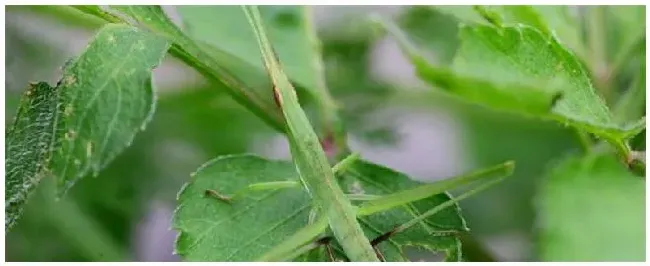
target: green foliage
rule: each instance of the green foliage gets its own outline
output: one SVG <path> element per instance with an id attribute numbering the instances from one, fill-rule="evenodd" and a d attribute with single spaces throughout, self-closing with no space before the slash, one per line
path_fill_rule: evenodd
<path id="1" fill-rule="evenodd" d="M 390 24 L 385 24 L 394 34 L 399 36 L 403 46 L 413 62 L 420 77 L 434 85 L 470 101 L 499 109 L 505 109 L 546 119 L 551 118 L 565 124 L 571 125 L 609 141 L 627 157 L 629 152 L 622 143 L 642 130 L 645 124 L 645 118 L 624 123 L 617 123 L 604 102 L 596 93 L 589 76 L 575 56 L 552 37 L 548 37 L 535 28 L 524 26 L 491 26 L 473 25 L 463 27 L 459 34 L 461 45 L 452 65 L 453 72 L 447 69 L 434 66 L 427 62 L 399 31 Z"/>
<path id="2" fill-rule="evenodd" d="M 50 147 L 55 138 L 54 132 L 57 127 L 53 114 L 58 113 L 57 107 L 58 101 L 55 90 L 45 83 L 32 84 L 21 103 L 13 126 L 7 133 L 7 155 L 6 167 L 8 171 L 5 183 L 7 191 L 5 198 L 6 203 L 5 212 L 5 230 L 10 229 L 19 217 L 29 194 L 41 180 L 47 168 L 45 164 L 49 159 L 51 151 Z M 26 149 L 34 149 L 29 151 Z"/>
<path id="3" fill-rule="evenodd" d="M 519 24 L 527 25 L 537 29 L 547 36 L 556 36 L 560 42 L 564 43 L 575 53 L 584 59 L 586 49 L 578 22 L 578 18 L 574 15 L 577 11 L 568 6 L 512 6 L 436 6 L 435 9 L 438 9 L 445 13 L 452 15 L 464 22 L 470 24 L 476 23 L 481 24 L 499 24 L 496 26 L 515 26 Z"/>
<path id="4" fill-rule="evenodd" d="M 491 6 L 406 7 L 395 18 L 395 23 L 374 16 L 372 21 L 361 15 L 316 33 L 310 9 L 302 7 L 177 6 L 183 25 L 176 25 L 159 6 L 31 6 L 7 8 L 12 12 L 53 19 L 69 27 L 98 30 L 89 45 L 62 68 L 63 74 L 56 86 L 33 81 L 20 99 L 15 83 L 24 84 L 31 75 L 42 81 L 42 69 L 61 64 L 60 53 L 24 34 L 17 23 L 7 29 L 10 50 L 17 50 L 6 64 L 24 64 L 28 70 L 15 70 L 6 101 L 7 121 L 5 220 L 8 260 L 78 260 L 111 261 L 133 260 L 130 247 L 139 220 L 152 201 L 168 202 L 183 183 L 172 222 L 178 233 L 174 251 L 188 261 L 250 261 L 254 260 L 331 261 L 412 261 L 411 248 L 443 255 L 446 261 L 477 261 L 502 259 L 481 248 L 485 238 L 513 233 L 535 243 L 535 249 L 519 258 L 552 261 L 639 261 L 644 259 L 645 125 L 645 7 Z M 422 110 L 432 107 L 449 112 L 461 126 L 466 155 L 464 165 L 495 166 L 426 185 L 392 169 L 350 156 L 347 135 L 374 140 L 373 146 L 398 139 L 392 118 L 370 121 L 369 115 L 393 108 Z M 421 80 L 437 90 L 406 90 L 373 74 L 369 62 L 386 29 L 397 40 Z M 206 78 L 205 85 L 185 84 L 157 99 L 152 88 L 151 72 L 167 52 Z M 293 162 L 268 160 L 254 155 L 241 155 L 279 131 L 287 137 Z M 491 190 L 483 191 L 511 174 L 515 176 Z M 193 174 L 187 183 L 187 173 L 214 156 Z M 91 173 L 99 178 L 76 182 Z M 436 160 L 425 155 L 417 160 Z"/>
<path id="5" fill-rule="evenodd" d="M 258 82 L 268 90 L 271 85 L 266 74 L 254 33 L 250 27 L 241 6 L 181 6 L 178 10 L 183 19 L 183 25 L 190 36 L 199 42 L 203 42 L 219 50 L 241 59 L 247 66 L 242 72 L 248 72 L 248 78 L 243 80 L 250 82 L 256 78 L 263 80 Z M 277 46 L 276 50 L 288 77 L 297 84 L 310 90 L 317 90 L 321 88 L 319 73 L 312 70 L 314 61 L 321 59 L 318 51 L 314 49 L 309 34 L 312 29 L 307 17 L 306 8 L 295 6 L 268 6 L 259 8 L 264 24 L 268 30 L 270 40 Z M 254 78 L 252 74 L 258 74 Z"/>
<path id="6" fill-rule="evenodd" d="M 207 189 L 216 190 L 225 195 L 231 195 L 252 183 L 289 180 L 297 180 L 297 174 L 289 163 L 267 161 L 258 157 L 250 156 L 225 156 L 208 162 L 193 174 L 191 182 L 183 187 L 178 197 L 179 207 L 175 212 L 173 227 L 180 231 L 175 246 L 176 253 L 191 261 L 252 261 L 262 254 L 267 248 L 279 243 L 285 235 L 289 235 L 306 223 L 311 206 L 309 197 L 302 189 L 284 189 L 261 192 L 249 193 L 244 197 L 234 201 L 230 204 L 205 194 Z"/>
<path id="7" fill-rule="evenodd" d="M 632 174 L 611 155 L 599 155 L 593 154 L 588 156 L 568 158 L 555 167 L 545 179 L 539 195 L 540 211 L 540 238 L 539 243 L 540 257 L 547 261 L 645 261 L 645 181 Z"/>
<path id="8" fill-rule="evenodd" d="M 167 17 L 159 6 L 116 6 L 115 9 L 126 14 L 137 21 L 146 28 L 168 39 L 172 44 L 170 53 L 192 67 L 211 80 L 223 86 L 230 95 L 241 104 L 245 106 L 270 125 L 280 131 L 284 130 L 280 115 L 274 107 L 271 95 L 260 93 L 249 85 L 241 81 L 240 76 L 231 74 L 234 68 L 235 73 L 247 70 L 241 59 L 213 47 L 209 49 L 204 48 L 201 43 L 193 40 L 183 32 Z"/>
<path id="9" fill-rule="evenodd" d="M 9 174 L 6 179 L 7 190 L 6 199 L 6 229 L 15 223 L 29 194 L 44 177 L 51 175 L 56 178 L 60 196 L 64 193 L 80 178 L 90 173 L 95 175 L 131 142 L 135 134 L 144 127 L 150 118 L 154 109 L 154 99 L 151 83 L 151 71 L 160 61 L 167 48 L 167 43 L 160 38 L 124 25 L 108 25 L 101 30 L 82 55 L 65 67 L 63 77 L 54 89 L 45 83 L 34 84 L 26 91 L 14 124 L 7 133 L 7 158 L 6 165 Z"/>
<path id="10" fill-rule="evenodd" d="M 485 26 L 463 27 L 460 32 L 461 45 L 450 70 L 444 67 L 438 67 L 428 62 L 420 53 L 394 25 L 384 22 L 385 27 L 395 35 L 399 37 L 401 44 L 415 66 L 418 76 L 431 84 L 470 101 L 480 103 L 495 108 L 521 112 L 527 114 L 543 116 L 549 113 L 560 96 L 560 92 L 556 89 L 546 90 L 532 84 L 545 83 L 549 81 L 526 77 L 526 73 L 511 76 L 512 67 L 520 67 L 519 63 L 513 66 L 518 57 L 507 55 L 514 49 L 520 47 L 525 54 L 539 47 L 524 47 L 519 44 L 521 36 L 519 30 L 514 28 L 504 31 L 506 38 L 495 39 L 504 43 L 491 43 L 495 40 L 491 34 L 497 34 L 496 29 Z M 532 59 L 523 57 L 519 59 L 526 63 Z"/>
<path id="11" fill-rule="evenodd" d="M 337 128 L 329 128 L 333 122 L 338 124 L 335 104 L 328 93 L 324 77 L 320 48 L 320 44 L 315 34 L 309 9 L 305 7 L 295 6 L 265 6 L 259 8 L 262 19 L 268 32 L 269 38 L 276 48 L 277 55 L 285 72 L 294 85 L 308 93 L 319 107 L 321 123 L 316 125 L 323 130 L 341 130 Z M 198 42 L 206 44 L 208 51 L 220 52 L 241 60 L 240 64 L 233 64 L 229 69 L 241 80 L 248 84 L 267 99 L 273 97 L 270 88 L 272 84 L 268 78 L 263 62 L 259 59 L 262 55 L 256 45 L 256 39 L 253 31 L 247 21 L 243 11 L 240 6 L 182 6 L 178 10 L 183 19 L 183 24 L 188 34 Z"/>
<path id="12" fill-rule="evenodd" d="M 187 260 L 196 261 L 252 261 L 307 224 L 313 206 L 308 194 L 299 187 L 247 193 L 229 203 L 206 194 L 206 190 L 214 190 L 223 195 L 232 195 L 253 183 L 299 180 L 295 168 L 288 162 L 266 160 L 252 155 L 237 155 L 220 157 L 210 161 L 196 171 L 192 176 L 192 180 L 183 188 L 178 197 L 179 205 L 174 217 L 174 228 L 180 232 L 176 242 L 176 252 Z M 392 240 L 379 246 L 380 250 L 389 261 L 402 261 L 407 259 L 401 251 L 404 246 L 419 246 L 431 251 L 442 251 L 447 252 L 450 260 L 458 259 L 459 239 L 453 234 L 429 237 L 437 231 L 467 231 L 465 223 L 460 216 L 460 209 L 455 207 L 445 209 L 399 235 Z M 364 193 L 374 195 L 385 195 L 404 190 L 418 187 L 418 183 L 401 174 L 387 168 L 363 161 L 356 161 L 342 172 L 339 181 L 346 193 Z M 395 225 L 406 222 L 423 212 L 450 199 L 449 194 L 440 194 L 385 212 L 379 212 L 359 219 L 366 235 L 372 238 L 392 229 Z M 336 248 L 338 257 L 348 260 L 340 248 Z"/>

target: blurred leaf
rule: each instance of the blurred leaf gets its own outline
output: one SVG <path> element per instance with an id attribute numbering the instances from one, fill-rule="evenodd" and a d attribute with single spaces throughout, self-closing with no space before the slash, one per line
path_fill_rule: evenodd
<path id="1" fill-rule="evenodd" d="M 404 48 L 409 53 L 419 75 L 426 80 L 466 99 L 499 109 L 509 109 L 544 118 L 551 118 L 565 124 L 569 124 L 605 139 L 617 147 L 621 147 L 624 140 L 637 134 L 643 127 L 645 123 L 643 119 L 630 123 L 622 124 L 616 123 L 604 102 L 596 93 L 588 75 L 574 56 L 553 38 L 549 39 L 533 28 L 525 26 L 495 28 L 488 26 L 463 26 L 460 35 L 462 44 L 453 64 L 453 72 L 443 68 L 436 68 L 426 62 L 407 42 L 406 37 L 402 38 Z M 552 106 L 552 114 L 545 114 L 544 109 Z M 558 98 L 555 89 L 560 89 L 562 97 Z M 390 29 L 399 34 L 398 29 Z M 521 84 L 529 85 L 525 89 Z"/>
<path id="2" fill-rule="evenodd" d="M 579 21 L 576 15 L 572 14 L 572 7 L 557 5 L 553 6 L 540 5 L 536 6 L 522 5 L 507 5 L 505 6 L 435 6 L 435 8 L 456 17 L 462 22 L 470 24 L 494 24 L 487 19 L 486 15 L 490 16 L 501 24 L 498 26 L 515 26 L 522 24 L 536 28 L 549 37 L 556 36 L 559 41 L 565 44 L 575 52 L 582 60 L 586 54 L 586 48 L 581 37 L 582 35 Z"/>
<path id="3" fill-rule="evenodd" d="M 44 197 L 45 206 L 39 211 L 44 211 L 49 222 L 54 225 L 65 241 L 73 246 L 78 250 L 87 258 L 92 261 L 120 261 L 129 260 L 127 251 L 125 246 L 121 246 L 106 229 L 102 227 L 98 218 L 102 216 L 92 217 L 79 206 L 74 200 L 65 198 L 54 202 L 52 198 L 56 193 L 55 187 L 51 185 L 46 188 Z"/>
<path id="4" fill-rule="evenodd" d="M 586 48 L 583 38 L 581 22 L 578 15 L 578 7 L 562 5 L 539 5 L 531 7 L 539 13 L 546 22 L 548 28 L 557 39 L 573 51 L 580 59 L 585 60 L 586 54 Z"/>
<path id="5" fill-rule="evenodd" d="M 525 43 L 521 45 L 520 32 L 514 29 L 512 33 L 503 35 L 493 32 L 493 28 L 485 26 L 463 27 L 460 32 L 460 36 L 462 43 L 451 69 L 434 66 L 421 56 L 419 50 L 410 43 L 400 30 L 385 21 L 384 26 L 396 37 L 414 65 L 418 76 L 429 83 L 472 102 L 477 102 L 498 109 L 513 111 L 539 116 L 546 116 L 559 96 L 559 91 L 539 87 L 539 83 L 543 84 L 548 82 L 531 79 L 526 77 L 529 66 L 519 71 L 519 75 L 511 69 L 521 65 L 508 66 L 518 60 L 528 64 L 545 63 L 535 61 L 534 55 L 529 54 L 531 49 L 539 47 L 526 47 L 526 45 L 539 46 L 547 43 Z"/>
<path id="6" fill-rule="evenodd" d="M 260 76 L 265 79 L 268 91 L 271 85 L 266 73 L 255 37 L 240 6 L 179 6 L 177 10 L 183 18 L 183 23 L 190 37 L 210 45 L 224 52 L 241 59 L 249 66 L 245 71 L 249 72 L 256 71 L 260 72 Z M 311 26 L 305 6 L 261 6 L 260 11 L 270 38 L 276 49 L 284 70 L 290 79 L 311 91 L 321 89 L 322 86 L 318 71 L 313 71 L 314 64 L 320 57 L 315 37 L 310 36 Z"/>
<path id="7" fill-rule="evenodd" d="M 124 247 L 118 244 L 109 232 L 100 226 L 96 217 L 91 217 L 73 200 L 66 198 L 56 201 L 52 200 L 56 193 L 55 180 L 46 178 L 35 191 L 34 195 L 27 205 L 23 218 L 6 236 L 7 242 L 12 244 L 7 246 L 7 261 L 117 261 L 128 260 L 128 255 Z"/>
<path id="8" fill-rule="evenodd" d="M 309 197 L 302 188 L 292 188 L 248 193 L 229 204 L 204 194 L 207 189 L 215 190 L 224 195 L 231 195 L 240 189 L 252 183 L 278 181 L 299 180 L 294 168 L 289 162 L 271 161 L 249 155 L 220 157 L 209 162 L 197 170 L 190 181 L 179 194 L 179 206 L 175 213 L 174 226 L 179 232 L 176 245 L 176 252 L 189 261 L 248 261 L 253 260 L 307 224 L 311 203 Z M 430 217 L 424 222 L 396 236 L 378 247 L 389 261 L 402 261 L 407 259 L 399 252 L 404 245 L 420 246 L 432 251 L 445 251 L 449 255 L 448 259 L 457 259 L 459 243 L 456 235 L 432 236 L 433 231 L 462 231 L 467 230 L 457 208 L 448 208 Z M 382 195 L 417 186 L 418 183 L 410 180 L 405 176 L 389 169 L 365 162 L 356 162 L 343 175 L 341 184 L 351 193 L 357 193 L 361 190 L 370 194 Z M 376 214 L 360 219 L 366 234 L 371 237 L 375 237 L 413 218 L 417 213 L 421 213 L 449 199 L 448 195 L 440 194 L 433 197 L 386 212 Z M 341 249 L 336 245 L 337 257 L 341 257 Z"/>
<path id="9" fill-rule="evenodd" d="M 397 24 L 409 35 L 411 41 L 424 53 L 430 51 L 427 57 L 440 64 L 445 65 L 451 63 L 456 50 L 459 45 L 458 34 L 458 24 L 452 16 L 442 13 L 436 9 L 431 7 L 414 6 L 405 8 L 407 10 L 398 16 Z"/>
<path id="10" fill-rule="evenodd" d="M 617 122 L 621 123 L 638 120 L 645 115 L 646 95 L 646 73 L 645 64 L 644 62 L 637 73 L 634 81 L 624 94 L 618 100 L 613 110 Z"/>
<path id="11" fill-rule="evenodd" d="M 615 66 L 624 63 L 629 54 L 638 43 L 643 42 L 645 35 L 645 6 L 618 6 L 615 5 L 603 7 L 605 14 L 604 30 L 608 36 L 607 39 L 608 60 Z"/>
<path id="12" fill-rule="evenodd" d="M 396 138 L 396 134 L 391 126 L 394 121 L 382 120 L 383 125 L 373 125 L 368 117 L 379 109 L 384 108 L 386 100 L 397 90 L 391 84 L 377 79 L 370 70 L 371 50 L 377 40 L 369 37 L 357 38 L 337 38 L 338 30 L 332 29 L 323 39 L 323 56 L 327 85 L 340 107 L 340 114 L 349 133 L 360 136 L 363 140 L 368 141 L 375 145 L 384 145 L 393 143 Z"/>
<path id="13" fill-rule="evenodd" d="M 553 123 L 490 110 L 483 107 L 458 103 L 449 107 L 462 124 L 464 145 L 470 166 L 477 167 L 483 167 L 507 160 L 513 160 L 518 163 L 514 175 L 493 188 L 461 202 L 465 218 L 472 229 L 472 234 L 478 237 L 486 237 L 512 233 L 522 234 L 524 238 L 532 239 L 530 232 L 534 223 L 533 199 L 541 172 L 543 172 L 550 161 L 570 151 L 579 151 L 578 143 L 572 130 Z"/>
<path id="14" fill-rule="evenodd" d="M 562 92 L 562 97 L 553 108 L 553 112 L 560 121 L 565 121 L 586 127 L 597 127 L 590 131 L 605 130 L 610 129 L 615 132 L 620 129 L 611 121 L 611 116 L 603 102 L 596 94 L 588 76 L 577 59 L 553 39 L 546 38 L 538 31 L 529 27 L 506 27 L 499 29 L 487 26 L 468 26 L 461 29 L 461 38 L 462 44 L 454 63 L 455 70 L 466 73 L 472 72 L 474 76 L 494 82 L 507 82 L 529 84 L 535 84 L 545 90 L 558 87 Z"/>
<path id="15" fill-rule="evenodd" d="M 464 218 L 471 229 L 470 235 L 485 247 L 501 244 L 501 239 L 506 238 L 518 244 L 507 249 L 499 249 L 491 256 L 492 260 L 521 261 L 529 261 L 534 259 L 528 244 L 532 242 L 535 236 L 531 234 L 535 223 L 533 198 L 537 190 L 540 173 L 544 171 L 549 162 L 567 152 L 581 151 L 574 130 L 550 121 L 545 121 L 490 109 L 483 106 L 471 104 L 458 98 L 439 91 L 425 91 L 409 96 L 404 92 L 397 96 L 405 98 L 394 102 L 400 107 L 407 108 L 445 110 L 451 114 L 460 127 L 458 134 L 462 143 L 463 165 L 467 169 L 484 167 L 508 160 L 516 161 L 517 167 L 512 177 L 492 188 L 460 202 Z M 478 253 L 473 244 L 463 242 L 463 256 L 472 261 L 490 261 L 490 259 Z M 440 178 L 431 174 L 430 178 Z"/>
<path id="16" fill-rule="evenodd" d="M 10 121 L 14 116 L 21 93 L 26 90 L 26 85 L 29 81 L 40 80 L 49 80 L 53 78 L 59 79 L 60 65 L 68 59 L 67 53 L 59 47 L 55 46 L 48 40 L 46 36 L 35 34 L 25 30 L 28 26 L 22 21 L 26 18 L 31 19 L 39 19 L 35 15 L 24 11 L 24 10 L 15 6 L 11 6 L 6 13 L 6 24 L 5 28 L 6 40 L 6 50 L 11 52 L 7 53 L 5 62 L 6 72 L 5 89 L 8 99 L 16 100 L 15 108 L 6 108 L 5 118 Z M 43 23 L 52 23 L 57 24 L 55 22 L 44 19 Z"/>
<path id="17" fill-rule="evenodd" d="M 42 177 L 51 174 L 56 176 L 60 194 L 65 193 L 75 181 L 91 172 L 96 174 L 131 142 L 136 132 L 144 126 L 153 112 L 153 97 L 151 85 L 151 70 L 159 63 L 167 48 L 165 40 L 124 25 L 107 25 L 99 32 L 83 54 L 64 70 L 64 76 L 55 89 L 44 83 L 35 84 L 26 92 L 13 125 L 7 134 L 7 160 L 5 164 L 8 170 L 6 201 L 6 228 L 11 227 L 20 214 L 29 194 Z"/>
<path id="18" fill-rule="evenodd" d="M 604 155 L 589 155 L 582 158 L 570 158 L 561 163 L 548 174 L 539 196 L 540 206 L 540 240 L 539 244 L 541 259 L 549 261 L 645 261 L 645 181 L 629 172 L 614 156 Z"/>

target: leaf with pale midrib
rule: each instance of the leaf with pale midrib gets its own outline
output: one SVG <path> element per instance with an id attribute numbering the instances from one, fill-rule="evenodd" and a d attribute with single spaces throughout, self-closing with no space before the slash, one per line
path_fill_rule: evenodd
<path id="1" fill-rule="evenodd" d="M 237 155 L 220 157 L 208 162 L 194 173 L 190 182 L 183 187 L 178 197 L 178 206 L 173 219 L 173 227 L 179 232 L 175 246 L 177 254 L 189 261 L 253 261 L 307 224 L 312 202 L 305 190 L 301 187 L 247 193 L 235 199 L 231 205 L 210 196 L 205 196 L 205 189 L 213 189 L 224 195 L 231 195 L 240 189 L 252 183 L 290 180 L 299 180 L 294 166 L 288 162 L 267 160 L 253 155 Z M 397 235 L 388 242 L 379 246 L 389 262 L 406 260 L 399 250 L 406 245 L 420 246 L 432 251 L 442 251 L 448 253 L 448 259 L 455 260 L 460 256 L 457 236 L 430 236 L 431 230 L 451 230 L 462 231 L 467 230 L 458 210 L 458 207 L 446 209 L 428 219 L 423 223 Z M 341 184 L 349 193 L 359 188 L 370 194 L 382 195 L 417 186 L 418 182 L 410 180 L 404 175 L 383 167 L 367 162 L 359 161 L 352 164 L 341 178 Z M 449 199 L 447 194 L 439 194 L 408 206 L 361 218 L 360 221 L 365 232 L 371 239 L 399 224 L 403 223 L 413 218 L 415 213 L 421 213 Z M 342 258 L 342 250 L 335 244 L 336 255 Z M 305 260 L 304 256 L 296 260 Z"/>
<path id="2" fill-rule="evenodd" d="M 77 180 L 90 173 L 96 174 L 126 147 L 130 145 L 136 133 L 143 129 L 153 113 L 155 105 L 151 82 L 151 70 L 159 64 L 169 45 L 164 39 L 126 25 L 108 24 L 99 31 L 81 56 L 67 64 L 59 84 L 54 89 L 45 83 L 35 84 L 26 92 L 15 123 L 7 134 L 7 159 L 5 163 L 8 173 L 5 182 L 7 186 L 6 201 L 6 228 L 10 227 L 19 216 L 22 206 L 38 181 L 46 175 L 52 175 L 56 178 L 60 196 L 64 194 Z"/>

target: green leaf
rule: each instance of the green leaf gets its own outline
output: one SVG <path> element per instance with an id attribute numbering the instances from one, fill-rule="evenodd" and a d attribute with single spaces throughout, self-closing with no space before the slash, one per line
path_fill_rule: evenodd
<path id="1" fill-rule="evenodd" d="M 64 74 L 57 87 L 53 88 L 45 83 L 34 84 L 25 94 L 14 123 L 7 133 L 7 158 L 5 164 L 8 171 L 5 183 L 7 187 L 6 200 L 6 227 L 10 227 L 19 216 L 23 205 L 36 184 L 46 175 L 55 175 L 60 195 L 64 194 L 77 180 L 90 173 L 96 174 L 111 161 L 131 143 L 136 133 L 144 128 L 154 111 L 154 96 L 151 84 L 151 70 L 159 64 L 168 47 L 167 42 L 163 39 L 128 26 L 109 24 L 100 30 L 84 52 L 64 69 Z"/>
<path id="2" fill-rule="evenodd" d="M 230 204 L 204 194 L 207 189 L 215 190 L 224 195 L 231 195 L 253 183 L 300 180 L 294 166 L 288 162 L 271 161 L 252 155 L 221 156 L 205 164 L 194 173 L 190 182 L 183 187 L 178 197 L 178 207 L 174 214 L 173 225 L 179 233 L 176 243 L 176 253 L 189 261 L 252 261 L 289 237 L 307 224 L 313 206 L 309 196 L 302 188 L 291 188 L 247 193 L 236 199 Z M 405 246 L 419 246 L 436 251 L 443 251 L 451 255 L 448 259 L 457 259 L 459 246 L 457 235 L 431 236 L 433 230 L 456 231 L 465 231 L 466 227 L 459 213 L 459 209 L 455 207 L 443 210 L 379 246 L 389 262 L 406 260 L 400 251 Z M 341 185 L 350 193 L 362 190 L 370 194 L 384 195 L 393 193 L 403 189 L 416 187 L 419 183 L 409 179 L 404 175 L 368 162 L 356 161 L 350 165 L 341 177 Z M 415 217 L 417 213 L 421 213 L 450 199 L 447 194 L 440 194 L 403 207 L 361 218 L 360 221 L 365 232 L 370 237 L 375 237 Z M 336 243 L 335 248 L 341 259 L 345 257 Z"/>
<path id="3" fill-rule="evenodd" d="M 567 120 L 572 120 L 579 123 L 601 127 L 616 127 L 611 122 L 611 118 L 606 106 L 596 94 L 588 75 L 574 56 L 560 45 L 556 40 L 547 38 L 539 31 L 527 26 L 496 28 L 488 26 L 468 26 L 461 29 L 460 37 L 462 42 L 461 47 L 454 62 L 454 70 L 466 73 L 471 73 L 475 76 L 496 83 L 505 81 L 514 83 L 535 84 L 537 88 L 548 90 L 559 89 L 562 93 L 562 97 L 553 108 L 553 112 Z"/>
<path id="4" fill-rule="evenodd" d="M 213 81 L 220 84 L 238 102 L 246 107 L 271 126 L 281 132 L 285 131 L 280 111 L 275 107 L 272 96 L 267 88 L 253 88 L 250 84 L 243 82 L 243 76 L 234 73 L 245 73 L 247 66 L 246 62 L 226 52 L 207 45 L 203 42 L 195 41 L 183 32 L 165 15 L 160 6 L 113 6 L 112 8 L 134 19 L 143 27 L 166 38 L 173 43 L 170 49 L 170 53 Z M 250 73 L 244 77 L 251 77 Z"/>
<path id="5" fill-rule="evenodd" d="M 394 236 L 389 240 L 379 244 L 378 248 L 381 250 L 387 261 L 404 261 L 409 260 L 403 254 L 402 249 L 407 246 L 419 247 L 432 252 L 444 252 L 447 261 L 457 261 L 461 260 L 460 241 L 457 234 L 435 235 L 435 232 L 445 231 L 450 232 L 460 232 L 468 230 L 457 205 L 443 210 L 421 222 L 416 226 Z M 341 185 L 346 193 L 359 193 L 373 195 L 389 195 L 407 189 L 412 189 L 422 185 L 422 183 L 414 181 L 405 175 L 388 168 L 365 161 L 359 160 L 348 167 L 341 175 Z M 386 232 L 392 230 L 395 226 L 400 225 L 450 199 L 450 194 L 443 193 L 384 212 L 382 212 L 359 218 L 365 232 L 370 240 Z"/>
<path id="6" fill-rule="evenodd" d="M 439 67 L 430 63 L 399 29 L 389 22 L 381 21 L 384 27 L 394 35 L 399 41 L 403 50 L 407 53 L 415 67 L 416 72 L 420 78 L 437 87 L 471 102 L 483 104 L 493 108 L 538 116 L 547 116 L 560 95 L 558 90 L 539 88 L 540 81 L 522 80 L 521 75 L 515 75 L 500 67 L 494 67 L 494 65 L 511 64 L 510 55 L 504 55 L 502 51 L 494 51 L 494 44 L 486 43 L 492 41 L 476 34 L 479 30 L 484 29 L 477 26 L 473 28 L 467 27 L 462 27 L 460 33 L 462 44 L 451 67 Z M 510 43 L 506 49 L 511 53 L 514 44 Z M 487 31 L 492 28 L 486 26 Z M 501 35 L 495 38 L 502 39 Z M 467 38 L 473 38 L 470 42 Z M 521 58 L 525 60 L 529 58 Z"/>
<path id="7" fill-rule="evenodd" d="M 173 219 L 173 226 L 179 233 L 175 246 L 176 253 L 189 261 L 252 261 L 286 237 L 305 225 L 310 211 L 311 201 L 308 194 L 301 189 L 283 189 L 247 194 L 229 204 L 214 198 L 205 196 L 205 191 L 209 189 L 216 190 L 225 195 L 230 195 L 253 183 L 279 181 L 291 181 L 298 180 L 297 172 L 290 163 L 270 161 L 254 156 L 243 155 L 219 157 L 205 164 L 194 173 L 190 182 L 183 187 L 178 197 L 178 206 Z"/>
<path id="8" fill-rule="evenodd" d="M 6 188 L 5 199 L 5 231 L 9 230 L 20 216 L 22 212 L 22 207 L 26 203 L 28 195 L 33 191 L 35 187 L 46 174 L 46 161 L 50 158 L 52 146 L 55 141 L 55 131 L 57 123 L 54 118 L 54 113 L 59 113 L 58 107 L 58 96 L 55 90 L 45 83 L 39 83 L 31 85 L 22 99 L 14 122 L 6 134 L 6 141 L 5 151 L 7 155 L 5 165 L 7 171 L 5 183 Z"/>
<path id="9" fill-rule="evenodd" d="M 636 135 L 644 126 L 644 119 L 623 125 L 615 122 L 608 108 L 596 92 L 587 73 L 578 59 L 553 38 L 549 38 L 534 28 L 527 26 L 506 26 L 499 28 L 488 26 L 475 25 L 462 27 L 460 32 L 461 46 L 450 70 L 433 66 L 420 56 L 415 48 L 410 47 L 405 37 L 401 38 L 403 45 L 409 54 L 419 76 L 425 80 L 465 99 L 497 109 L 515 110 L 521 113 L 558 121 L 578 128 L 594 134 L 609 141 L 614 145 L 620 147 L 623 140 Z M 553 108 L 550 113 L 544 111 L 544 106 Z M 396 28 L 389 29 L 400 34 Z M 561 92 L 561 98 L 558 97 L 557 91 Z"/>
<path id="10" fill-rule="evenodd" d="M 581 60 L 586 60 L 587 53 L 585 43 L 583 39 L 582 27 L 578 13 L 577 7 L 562 5 L 538 5 L 531 7 L 534 9 L 540 14 L 545 22 L 548 29 L 559 41 L 569 47 Z"/>
<path id="11" fill-rule="evenodd" d="M 582 158 L 570 158 L 560 164 L 549 173 L 544 182 L 539 195 L 540 211 L 539 247 L 541 258 L 547 261 L 645 261 L 645 180 L 630 173 L 613 155 L 589 155 Z"/>
<path id="12" fill-rule="evenodd" d="M 495 24 L 486 19 L 488 17 L 499 22 L 499 26 L 515 26 L 519 24 L 527 25 L 535 28 L 539 30 L 547 36 L 556 36 L 559 40 L 570 48 L 583 59 L 586 54 L 586 48 L 581 37 L 582 34 L 577 16 L 571 14 L 570 6 L 543 6 L 513 5 L 507 5 L 503 6 L 436 6 L 435 8 L 443 12 L 454 16 L 464 23 L 473 24 Z"/>

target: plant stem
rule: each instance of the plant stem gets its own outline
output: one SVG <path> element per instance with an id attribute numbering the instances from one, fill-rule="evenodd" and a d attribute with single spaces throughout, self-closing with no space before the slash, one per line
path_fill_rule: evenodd
<path id="1" fill-rule="evenodd" d="M 347 155 L 350 151 L 347 142 L 347 138 L 346 131 L 338 113 L 338 107 L 328 90 L 326 82 L 322 56 L 322 46 L 316 34 L 316 30 L 313 23 L 313 12 L 311 7 L 306 6 L 301 9 L 305 19 L 304 28 L 305 32 L 312 47 L 318 56 L 314 57 L 312 61 L 312 67 L 315 72 L 317 79 L 317 87 L 315 91 L 316 100 L 319 110 L 323 134 L 320 134 L 322 143 L 326 153 L 331 157 L 342 157 Z M 334 146 L 330 146 L 329 141 L 333 142 Z M 330 150 L 334 147 L 334 151 Z"/>

